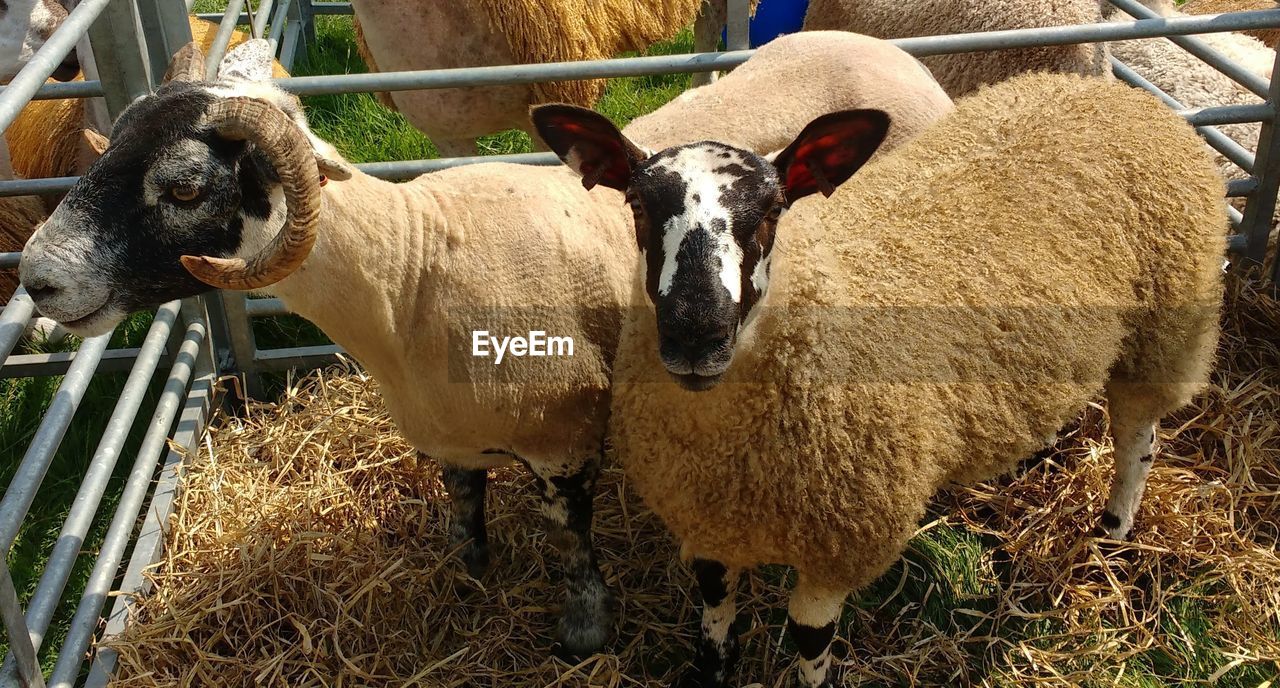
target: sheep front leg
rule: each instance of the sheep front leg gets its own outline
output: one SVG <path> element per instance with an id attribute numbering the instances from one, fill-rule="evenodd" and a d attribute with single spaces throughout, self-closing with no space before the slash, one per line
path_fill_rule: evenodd
<path id="1" fill-rule="evenodd" d="M 1101 517 L 1098 535 L 1116 540 L 1124 540 L 1130 537 L 1152 465 L 1155 448 L 1155 426 L 1149 422 L 1131 423 L 1118 420 L 1113 412 L 1112 429 L 1114 449 L 1114 477 L 1105 510 Z"/>
<path id="2" fill-rule="evenodd" d="M 800 685 L 806 688 L 831 688 L 836 684 L 827 677 L 830 664 L 830 647 L 844 602 L 848 595 L 848 590 L 833 590 L 813 583 L 801 573 L 796 587 L 791 594 L 788 612 L 788 632 L 796 643 L 800 657 L 799 665 Z"/>
<path id="3" fill-rule="evenodd" d="M 610 634 L 616 601 L 603 579 L 591 541 L 593 510 L 592 502 L 599 470 L 598 460 L 593 458 L 584 465 L 569 467 L 556 467 L 531 463 L 542 497 L 542 511 L 546 520 L 550 539 L 560 552 L 566 587 L 566 599 L 558 627 L 557 637 L 559 654 L 574 658 L 589 656 L 603 648 Z"/>
<path id="4" fill-rule="evenodd" d="M 681 688 L 718 688 L 725 685 L 736 668 L 739 656 L 739 640 L 731 629 L 736 616 L 736 598 L 740 569 L 730 569 L 718 561 L 695 559 L 692 564 L 702 605 L 701 630 L 691 667 L 677 685 Z"/>
<path id="5" fill-rule="evenodd" d="M 480 578 L 488 568 L 490 559 L 487 538 L 484 502 L 487 483 L 487 471 L 483 469 L 464 469 L 445 465 L 442 478 L 446 490 L 451 500 L 451 520 L 449 526 L 449 538 L 451 549 L 457 550 L 469 574 L 476 579 Z"/>

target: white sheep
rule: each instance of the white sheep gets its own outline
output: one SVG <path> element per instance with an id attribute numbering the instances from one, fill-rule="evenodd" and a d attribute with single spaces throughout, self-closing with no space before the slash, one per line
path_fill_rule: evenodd
<path id="1" fill-rule="evenodd" d="M 580 179 L 567 169 L 485 163 L 435 172 L 401 185 L 382 181 L 352 170 L 330 145 L 311 136 L 297 99 L 269 85 L 250 43 L 229 53 L 225 69 L 254 77 L 209 84 L 180 80 L 135 103 L 121 116 L 112 145 L 29 242 L 20 267 L 24 282 L 42 312 L 81 334 L 106 332 L 131 310 L 207 290 L 205 282 L 247 290 L 266 286 L 357 358 L 381 385 L 388 411 L 412 446 L 441 461 L 453 505 L 452 536 L 471 572 L 479 576 L 488 558 L 483 507 L 486 468 L 519 459 L 538 477 L 554 539 L 562 550 L 568 590 L 558 638 L 573 655 L 600 649 L 610 628 L 611 597 L 590 548 L 591 500 L 609 407 L 610 373 L 620 322 L 629 297 L 636 247 L 621 194 L 585 194 Z M 801 51 L 814 73 L 860 61 L 831 51 L 853 51 L 865 59 L 896 60 L 902 72 L 885 67 L 883 82 L 852 82 L 843 100 L 825 94 L 828 104 L 884 101 L 910 121 L 908 93 L 921 93 L 920 107 L 943 113 L 950 103 L 906 54 L 878 40 L 814 34 L 762 51 L 733 75 L 706 89 L 709 98 L 727 97 L 734 84 L 775 94 L 781 103 L 805 94 L 804 84 L 748 81 L 755 61 L 790 60 L 790 47 L 816 41 L 827 49 Z M 530 357 L 533 333 L 572 340 L 572 357 Z M 735 118 L 755 119 L 751 111 L 735 111 L 683 131 L 707 139 L 720 127 L 747 135 Z M 239 263 L 191 256 L 256 256 Z M 794 134 L 805 122 L 780 109 L 776 117 L 791 120 Z M 519 335 L 527 341 L 505 345 L 500 338 Z M 498 362 L 497 349 L 516 354 Z"/>
<path id="2" fill-rule="evenodd" d="M 641 156 L 609 122 L 585 110 L 546 139 L 573 168 L 608 167 L 636 210 L 635 228 L 644 252 L 615 364 L 610 440 L 631 483 L 674 533 L 694 565 L 704 600 L 702 637 L 686 685 L 719 686 L 731 675 L 736 652 L 734 587 L 741 569 L 768 563 L 789 564 L 799 573 L 787 624 L 800 652 L 801 685 L 831 686 L 829 648 L 846 596 L 878 578 L 898 559 L 935 493 L 947 484 L 991 478 L 1042 447 L 1096 395 L 1106 394 L 1117 475 L 1100 522 L 1106 536 L 1123 539 L 1132 528 L 1153 456 L 1155 426 L 1205 384 L 1217 340 L 1226 221 L 1222 180 L 1195 131 L 1153 97 L 1112 81 L 1041 73 L 1014 78 L 958 102 L 955 112 L 901 148 L 872 162 L 826 202 L 793 203 L 816 190 L 828 193 L 870 157 L 891 125 L 884 112 L 860 110 L 819 117 L 787 148 L 767 160 L 740 148 L 705 142 Z"/>
<path id="3" fill-rule="evenodd" d="M 8 0 L 0 4 L 0 83 L 8 84 L 62 24 L 69 12 L 56 0 Z M 55 70 L 52 75 L 60 81 L 71 80 L 80 69 L 74 49 Z"/>
<path id="4" fill-rule="evenodd" d="M 1039 0 L 918 0 L 907 2 L 897 0 L 811 0 L 805 17 L 804 30 L 832 29 L 856 32 L 885 39 L 1093 23 L 1101 20 L 1100 0 L 1063 0 L 1052 2 Z M 950 96 L 956 98 L 971 92 L 985 84 L 993 84 L 1025 72 L 1045 71 L 1091 75 L 1110 75 L 1105 44 L 1079 44 L 928 56 L 921 59 Z"/>

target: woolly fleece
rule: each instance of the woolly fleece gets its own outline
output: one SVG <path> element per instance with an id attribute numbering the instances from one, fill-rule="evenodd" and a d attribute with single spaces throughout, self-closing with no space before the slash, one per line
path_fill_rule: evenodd
<path id="1" fill-rule="evenodd" d="M 1101 20 L 1100 0 L 1065 0 L 1049 3 L 1038 0 L 920 0 L 909 2 L 894 0 L 811 0 L 805 19 L 804 30 L 836 29 L 861 33 L 884 39 L 1092 23 Z M 954 98 L 970 93 L 983 84 L 994 84 L 1024 72 L 1045 71 L 1091 75 L 1108 75 L 1110 70 L 1104 45 L 1084 44 L 1051 47 L 964 53 L 921 58 L 946 92 Z"/>
<path id="2" fill-rule="evenodd" d="M 1184 404 L 1205 381 L 1216 339 L 1226 221 L 1222 180 L 1193 130 L 1153 98 L 1117 82 L 1034 74 L 983 90 L 907 145 L 870 163 L 830 199 L 806 198 L 781 219 L 769 304 L 720 386 L 698 394 L 674 385 L 661 369 L 652 307 L 636 307 L 624 327 L 616 364 L 611 439 L 630 481 L 682 542 L 686 554 L 740 566 L 791 564 L 807 579 L 854 590 L 874 580 L 897 559 L 934 493 L 949 482 L 992 477 L 1041 447 L 1110 381 L 1113 390 L 1157 416 Z M 638 283 L 632 303 L 648 304 Z"/>
<path id="3" fill-rule="evenodd" d="M 1190 0 L 1178 8 L 1183 12 L 1190 15 L 1201 15 L 1254 10 L 1277 9 L 1277 3 L 1273 0 Z M 1280 43 L 1280 29 L 1270 28 L 1250 30 L 1240 32 L 1259 40 L 1268 46 L 1274 46 Z"/>
<path id="4" fill-rule="evenodd" d="M 627 128 L 628 137 L 657 151 L 678 144 L 710 138 L 708 129 L 714 129 L 715 139 L 766 153 L 782 149 L 796 137 L 804 125 L 823 114 L 845 109 L 874 108 L 888 111 L 893 121 L 885 150 L 896 147 L 952 109 L 951 100 L 916 59 L 886 41 L 851 33 L 832 31 L 813 31 L 782 36 L 761 47 L 750 60 L 712 84 L 688 91 L 662 108 L 661 114 L 638 117 Z M 753 118 L 742 113 L 761 113 Z"/>

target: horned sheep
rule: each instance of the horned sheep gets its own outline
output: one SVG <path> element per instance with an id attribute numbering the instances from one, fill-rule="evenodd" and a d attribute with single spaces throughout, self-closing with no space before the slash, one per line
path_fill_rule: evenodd
<path id="1" fill-rule="evenodd" d="M 641 153 L 606 121 L 586 110 L 540 131 L 571 167 L 604 166 L 623 172 L 610 180 L 636 206 L 636 235 L 645 249 L 616 358 L 610 439 L 631 484 L 676 535 L 693 564 L 704 600 L 702 634 L 687 685 L 724 686 L 736 654 L 734 586 L 742 569 L 768 563 L 788 564 L 798 570 L 787 622 L 800 654 L 801 684 L 829 687 L 830 646 L 845 598 L 883 574 L 899 557 L 935 493 L 948 484 L 990 478 L 1047 444 L 1056 432 L 1100 392 L 1107 399 L 1117 473 L 1100 523 L 1107 538 L 1129 536 L 1155 451 L 1155 427 L 1205 384 L 1217 340 L 1226 221 L 1222 179 L 1193 129 L 1151 96 L 1112 81 L 1040 74 L 1020 76 L 960 101 L 952 114 L 903 147 L 871 163 L 826 202 L 796 200 L 839 184 L 873 153 L 890 124 L 883 112 L 853 111 L 820 117 L 772 161 L 716 142 L 674 147 L 652 156 Z"/>
<path id="2" fill-rule="evenodd" d="M 20 265 L 23 279 L 41 311 L 83 334 L 107 331 L 131 310 L 207 290 L 208 284 L 241 289 L 271 288 L 292 310 L 312 320 L 381 382 L 387 409 L 410 444 L 442 463 L 452 506 L 451 534 L 464 562 L 478 576 L 489 559 L 484 515 L 485 469 L 518 459 L 538 477 L 546 516 L 565 563 L 568 594 L 558 636 L 565 651 L 577 655 L 599 649 L 610 629 L 611 595 L 600 573 L 590 541 L 593 489 L 608 416 L 611 365 L 637 253 L 621 194 L 583 194 L 579 178 L 568 170 L 487 163 L 439 171 L 399 185 L 363 175 L 343 161 L 332 146 L 310 135 L 297 99 L 262 81 L 267 71 L 246 64 L 249 44 L 229 54 L 227 67 L 255 78 L 206 84 L 185 80 L 168 84 L 123 112 L 111 145 L 29 242 Z M 911 122 L 909 93 L 920 93 L 919 106 L 940 116 L 951 104 L 910 56 L 878 40 L 814 33 L 767 48 L 706 92 L 720 98 L 737 82 L 785 101 L 804 95 L 804 84 L 745 81 L 756 63 L 793 59 L 791 47 L 816 41 L 825 49 L 804 51 L 814 75 L 866 62 L 884 64 L 884 83 L 852 82 L 843 99 L 827 93 L 825 105 L 848 108 L 894 94 L 885 104 Z M 572 357 L 509 357 L 498 365 L 495 339 L 535 332 L 573 340 Z M 755 118 L 752 111 L 738 111 L 682 133 L 708 139 L 721 127 L 754 146 L 749 130 L 732 125 L 733 118 Z M 246 264 L 216 257 L 253 256 Z M 611 169 L 588 172 L 607 181 Z M 793 118 L 793 135 L 806 122 Z"/>

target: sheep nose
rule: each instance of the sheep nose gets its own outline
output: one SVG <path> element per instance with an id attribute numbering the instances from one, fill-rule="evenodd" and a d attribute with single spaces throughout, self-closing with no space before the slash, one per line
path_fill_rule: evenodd
<path id="1" fill-rule="evenodd" d="M 57 285 L 42 277 L 32 277 L 23 282 L 23 285 L 29 295 L 35 300 L 41 300 L 55 298 L 63 291 L 63 287 Z"/>
<path id="2" fill-rule="evenodd" d="M 726 328 L 719 328 L 711 331 L 690 330 L 663 336 L 661 345 L 664 352 L 677 355 L 692 364 L 696 364 L 708 355 L 722 348 L 732 335 Z"/>

